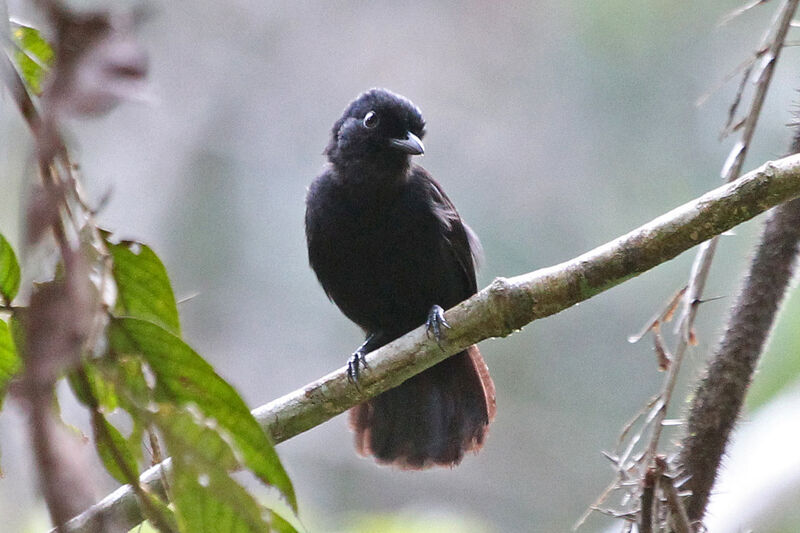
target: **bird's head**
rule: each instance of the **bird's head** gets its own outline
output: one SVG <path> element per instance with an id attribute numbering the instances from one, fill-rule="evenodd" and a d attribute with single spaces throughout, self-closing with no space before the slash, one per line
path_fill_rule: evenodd
<path id="1" fill-rule="evenodd" d="M 424 135 L 425 124 L 419 109 L 408 99 L 385 89 L 372 89 L 363 93 L 348 105 L 342 116 L 333 126 L 330 141 L 324 152 L 333 164 L 339 166 L 363 165 L 405 168 L 408 164 L 409 156 L 424 154 L 424 148 L 421 139 Z"/>

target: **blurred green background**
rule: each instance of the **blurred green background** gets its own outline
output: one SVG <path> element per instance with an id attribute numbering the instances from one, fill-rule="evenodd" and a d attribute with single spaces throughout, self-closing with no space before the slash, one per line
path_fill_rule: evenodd
<path id="1" fill-rule="evenodd" d="M 147 101 L 126 104 L 99 120 L 70 122 L 68 135 L 93 202 L 110 192 L 111 200 L 98 217 L 108 229 L 151 244 L 167 265 L 179 298 L 198 294 L 181 306 L 185 338 L 256 407 L 339 367 L 362 339 L 358 330 L 328 301 L 307 264 L 303 228 L 304 190 L 321 168 L 330 127 L 353 96 L 375 85 L 389 88 L 414 100 L 427 119 L 426 156 L 419 161 L 437 178 L 482 240 L 486 256 L 478 284 L 565 261 L 719 185 L 719 170 L 733 141 L 717 139 L 739 80 L 726 84 L 698 108 L 696 100 L 720 84 L 755 49 L 777 4 L 772 1 L 719 28 L 718 21 L 740 1 L 684 2 L 599 0 L 518 2 L 298 2 L 200 0 L 149 4 L 150 17 L 139 33 L 152 61 Z M 482 532 L 567 531 L 613 476 L 600 450 L 613 448 L 622 425 L 660 388 L 661 379 L 649 342 L 632 345 L 626 341 L 685 282 L 694 253 L 688 253 L 655 270 L 506 339 L 481 344 L 497 388 L 498 414 L 484 450 L 453 470 L 406 472 L 380 467 L 356 455 L 344 415 L 279 446 L 279 452 L 295 484 L 305 525 L 313 532 L 383 531 Z M 800 414 L 796 378 L 800 366 L 794 322 L 800 310 L 800 297 L 787 305 L 753 390 L 742 434 L 769 408 L 781 404 L 772 425 L 758 431 L 756 442 L 727 457 L 732 472 L 741 458 L 760 459 L 723 493 L 712 517 L 730 520 L 709 530 L 797 531 L 796 501 L 800 488 L 800 466 L 770 449 L 775 426 L 787 431 Z M 6 531 L 42 531 L 47 517 L 37 493 L 19 405 L 9 401 L 0 417 L 3 478 L 0 482 L 0 513 Z M 702 307 L 698 325 L 699 345 L 691 352 L 672 415 L 681 415 L 686 395 L 722 325 L 759 227 L 755 220 L 722 240 L 706 295 L 725 297 Z M 0 99 L 0 230 L 19 245 L 20 207 L 33 168 L 30 139 L 10 99 Z M 784 154 L 800 77 L 798 48 L 785 49 L 745 168 Z M 780 482 L 771 477 L 746 506 L 725 504 L 722 497 L 756 487 L 749 470 L 781 459 Z M 25 1 L 9 1 L 11 14 L 40 23 Z M 76 405 L 64 400 L 65 417 L 79 426 L 84 423 Z M 601 532 L 612 522 L 593 515 L 584 530 Z M 797 449 L 800 434 L 779 437 Z M 756 497 L 767 511 L 752 513 Z M 98 495 L 114 487 L 102 479 Z"/>

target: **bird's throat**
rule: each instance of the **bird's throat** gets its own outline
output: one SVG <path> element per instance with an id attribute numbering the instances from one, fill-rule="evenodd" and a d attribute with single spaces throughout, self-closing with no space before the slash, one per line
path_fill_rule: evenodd
<path id="1" fill-rule="evenodd" d="M 356 203 L 360 204 L 364 203 L 368 205 L 375 203 L 384 205 L 393 201 L 407 182 L 409 173 L 409 162 L 407 156 L 401 164 L 386 165 L 386 161 L 363 160 L 343 168 L 336 167 L 340 185 Z"/>

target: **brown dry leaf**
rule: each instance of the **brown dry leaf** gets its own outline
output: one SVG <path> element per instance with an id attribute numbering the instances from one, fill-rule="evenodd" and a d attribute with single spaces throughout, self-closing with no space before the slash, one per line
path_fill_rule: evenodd
<path id="1" fill-rule="evenodd" d="M 692 328 L 689 333 L 689 337 L 688 341 L 690 346 L 696 346 L 698 345 L 698 341 L 694 328 Z"/>
<path id="2" fill-rule="evenodd" d="M 654 329 L 653 332 L 654 348 L 656 352 L 659 371 L 664 371 L 668 369 L 671 363 L 671 357 L 665 345 L 664 340 L 659 330 Z"/>

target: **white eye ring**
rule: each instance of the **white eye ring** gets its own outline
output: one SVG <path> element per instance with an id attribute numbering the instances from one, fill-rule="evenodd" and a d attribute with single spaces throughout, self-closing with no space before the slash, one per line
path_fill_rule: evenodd
<path id="1" fill-rule="evenodd" d="M 365 116 L 363 120 L 363 126 L 369 129 L 375 128 L 378 125 L 379 119 L 378 115 L 373 111 L 369 111 Z"/>

